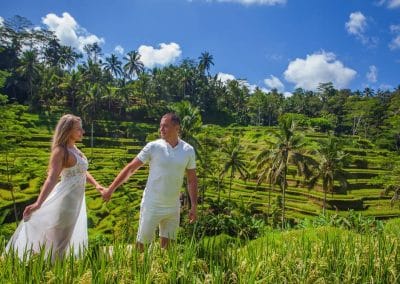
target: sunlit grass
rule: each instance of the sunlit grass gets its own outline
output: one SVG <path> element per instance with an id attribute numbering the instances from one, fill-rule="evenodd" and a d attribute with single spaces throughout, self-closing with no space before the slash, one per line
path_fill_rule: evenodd
<path id="1" fill-rule="evenodd" d="M 342 229 L 329 227 L 311 228 L 283 232 L 277 231 L 268 231 L 264 236 L 252 241 L 245 241 L 226 236 L 206 237 L 199 240 L 181 238 L 167 250 L 162 250 L 156 242 L 141 253 L 132 246 L 124 243 L 114 243 L 108 246 L 91 246 L 81 259 L 70 256 L 52 263 L 44 258 L 42 253 L 22 263 L 17 257 L 11 254 L 4 254 L 0 260 L 0 279 L 6 283 L 400 283 L 400 265 L 399 242 L 400 226 L 398 221 L 391 221 L 383 233 L 374 233 L 360 234 Z M 4 249 L 3 243 L 0 249 Z"/>

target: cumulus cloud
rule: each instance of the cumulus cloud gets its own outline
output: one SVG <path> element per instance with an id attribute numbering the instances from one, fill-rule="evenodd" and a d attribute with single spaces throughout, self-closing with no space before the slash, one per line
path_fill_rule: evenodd
<path id="1" fill-rule="evenodd" d="M 173 42 L 168 44 L 164 43 L 159 44 L 160 48 L 158 49 L 151 46 L 141 45 L 138 49 L 138 51 L 141 56 L 141 60 L 146 68 L 152 68 L 158 65 L 162 66 L 173 63 L 181 54 L 182 52 L 179 45 Z"/>
<path id="2" fill-rule="evenodd" d="M 218 2 L 228 2 L 237 3 L 245 5 L 264 5 L 271 6 L 283 4 L 286 4 L 287 1 L 285 0 L 215 0 Z"/>
<path id="3" fill-rule="evenodd" d="M 265 85 L 272 89 L 277 89 L 277 90 L 282 92 L 284 90 L 284 86 L 280 79 L 272 75 L 270 75 L 270 78 L 268 78 L 264 79 L 264 81 Z"/>
<path id="4" fill-rule="evenodd" d="M 367 20 L 365 16 L 360 12 L 355 12 L 350 14 L 349 21 L 345 24 L 347 31 L 351 34 L 358 36 L 363 34 L 367 25 Z"/>
<path id="5" fill-rule="evenodd" d="M 0 27 L 4 25 L 4 18 L 0 16 Z"/>
<path id="6" fill-rule="evenodd" d="M 123 55 L 124 53 L 124 49 L 121 45 L 117 45 L 114 49 L 114 52 L 120 55 Z"/>
<path id="7" fill-rule="evenodd" d="M 367 19 L 362 13 L 358 11 L 358 12 L 351 13 L 349 17 L 349 21 L 345 23 L 345 26 L 348 33 L 355 36 L 358 39 L 364 44 L 372 44 L 372 45 L 376 43 L 376 39 L 369 38 L 365 35 L 365 31 L 367 27 Z"/>
<path id="8" fill-rule="evenodd" d="M 220 72 L 217 75 L 218 80 L 219 80 L 224 83 L 225 83 L 231 80 L 235 80 L 235 76 L 234 75 Z"/>
<path id="9" fill-rule="evenodd" d="M 53 13 L 49 13 L 42 19 L 42 23 L 46 25 L 49 30 L 53 31 L 59 40 L 61 44 L 74 47 L 83 52 L 83 47 L 88 44 L 92 44 L 96 43 L 101 44 L 105 42 L 105 40 L 87 32 L 84 28 L 80 27 L 73 17 L 69 13 L 65 12 L 60 17 Z"/>
<path id="10" fill-rule="evenodd" d="M 367 80 L 372 83 L 376 83 L 377 81 L 378 74 L 378 70 L 376 66 L 372 65 L 370 67 L 369 65 L 369 70 L 366 75 Z"/>
<path id="11" fill-rule="evenodd" d="M 354 70 L 344 66 L 342 62 L 338 61 L 333 53 L 322 52 L 320 53 L 315 53 L 311 55 L 307 55 L 306 59 L 298 58 L 288 64 L 287 70 L 284 73 L 285 79 L 289 82 L 294 83 L 296 88 L 302 88 L 308 90 L 316 90 L 319 84 L 322 83 L 332 82 L 336 88 L 343 88 L 347 86 L 356 75 L 358 73 Z"/>
<path id="12" fill-rule="evenodd" d="M 225 84 L 227 84 L 229 81 L 236 80 L 241 87 L 245 87 L 248 89 L 250 93 L 253 93 L 255 91 L 258 86 L 254 84 L 250 84 L 247 80 L 241 79 L 236 79 L 234 75 L 226 73 L 219 72 L 217 75 L 218 80 L 219 80 Z"/>
<path id="13" fill-rule="evenodd" d="M 400 48 L 400 25 L 391 25 L 390 28 L 390 30 L 395 36 L 392 40 L 389 45 L 389 48 L 393 50 L 398 49 Z"/>

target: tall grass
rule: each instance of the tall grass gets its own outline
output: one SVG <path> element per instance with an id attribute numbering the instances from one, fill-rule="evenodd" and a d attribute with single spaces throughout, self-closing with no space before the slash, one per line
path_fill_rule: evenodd
<path id="1" fill-rule="evenodd" d="M 260 238 L 246 242 L 224 235 L 204 238 L 199 241 L 183 238 L 166 250 L 161 249 L 156 242 L 141 253 L 127 244 L 116 243 L 108 247 L 92 246 L 82 258 L 77 259 L 72 256 L 53 262 L 45 259 L 44 254 L 38 254 L 22 263 L 15 255 L 1 252 L 0 267 L 0 279 L 5 283 L 400 283 L 400 257 L 399 250 L 400 222 L 391 222 L 389 228 L 378 233 L 360 233 L 332 227 L 308 228 L 283 232 L 277 231 L 270 231 Z M 2 243 L 1 250 L 5 249 Z"/>

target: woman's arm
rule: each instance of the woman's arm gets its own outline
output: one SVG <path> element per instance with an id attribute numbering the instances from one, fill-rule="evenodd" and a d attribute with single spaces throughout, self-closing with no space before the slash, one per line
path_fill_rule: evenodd
<path id="1" fill-rule="evenodd" d="M 87 182 L 93 185 L 99 192 L 99 194 L 100 192 L 101 194 L 104 189 L 104 187 L 99 184 L 91 174 L 87 171 L 86 174 L 86 178 Z"/>
<path id="2" fill-rule="evenodd" d="M 42 203 L 43 203 L 54 188 L 58 181 L 58 179 L 63 169 L 64 151 L 61 147 L 57 147 L 52 151 L 49 163 L 49 169 L 47 178 L 43 185 L 40 193 L 35 203 L 32 204 L 26 207 L 23 213 L 23 218 L 25 219 L 29 217 L 32 213 L 34 211 L 41 207 Z"/>

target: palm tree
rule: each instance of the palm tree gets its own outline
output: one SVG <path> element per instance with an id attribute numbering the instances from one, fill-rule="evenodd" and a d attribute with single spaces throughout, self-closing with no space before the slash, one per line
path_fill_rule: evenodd
<path id="1" fill-rule="evenodd" d="M 104 70 L 105 70 L 111 73 L 116 78 L 123 74 L 122 65 L 122 63 L 115 54 L 111 54 L 111 56 L 106 58 L 106 62 L 103 63 Z"/>
<path id="2" fill-rule="evenodd" d="M 276 141 L 275 143 L 267 142 L 270 146 L 259 154 L 257 159 L 259 167 L 266 166 L 270 169 L 264 169 L 264 177 L 266 177 L 270 180 L 271 184 L 279 183 L 282 191 L 282 229 L 285 225 L 285 201 L 286 190 L 288 186 L 287 181 L 287 173 L 289 164 L 295 165 L 297 168 L 297 174 L 306 178 L 308 178 L 311 174 L 309 167 L 310 164 L 315 164 L 312 158 L 306 155 L 305 146 L 303 137 L 297 134 L 297 127 L 295 121 L 290 117 L 286 117 L 280 121 L 279 129 L 278 133 L 273 135 Z"/>
<path id="3" fill-rule="evenodd" d="M 341 186 L 344 190 L 347 188 L 348 184 L 346 177 L 346 172 L 342 169 L 344 165 L 347 155 L 342 151 L 340 149 L 337 139 L 329 137 L 327 141 L 321 142 L 321 147 L 316 151 L 319 158 L 319 162 L 317 170 L 311 179 L 310 178 L 309 187 L 313 187 L 319 179 L 322 179 L 322 185 L 324 193 L 323 209 L 323 213 L 325 216 L 326 208 L 326 200 L 327 192 L 331 192 L 333 195 L 334 189 L 334 181 L 338 180 Z"/>
<path id="4" fill-rule="evenodd" d="M 269 185 L 268 197 L 267 220 L 267 224 L 270 213 L 271 205 L 271 193 L 274 189 L 275 185 L 282 182 L 281 175 L 277 176 L 276 173 L 277 169 L 276 166 L 279 165 L 272 160 L 271 159 L 268 151 L 262 151 L 256 158 L 257 166 L 257 170 L 259 174 L 259 177 L 257 182 L 257 186 L 261 184 L 265 180 Z"/>
<path id="5" fill-rule="evenodd" d="M 190 144 L 195 148 L 197 154 L 199 154 L 197 150 L 201 147 L 200 144 L 195 136 L 197 134 L 200 132 L 202 125 L 202 121 L 200 111 L 197 107 L 193 107 L 188 101 L 183 101 L 178 103 L 173 104 L 171 108 L 178 116 L 181 120 L 180 135 L 181 138 Z"/>
<path id="6" fill-rule="evenodd" d="M 209 52 L 203 52 L 199 58 L 198 57 L 199 61 L 198 68 L 203 75 L 206 70 L 209 76 L 209 70 L 212 64 L 214 66 L 213 57 Z"/>
<path id="7" fill-rule="evenodd" d="M 30 100 L 34 99 L 33 98 L 33 94 L 34 82 L 39 76 L 40 70 L 39 64 L 37 58 L 37 54 L 35 50 L 28 50 L 23 53 L 21 58 L 20 65 L 17 69 L 17 71 L 27 82 L 30 96 Z"/>
<path id="8" fill-rule="evenodd" d="M 77 59 L 81 57 L 83 55 L 76 52 L 73 47 L 69 46 L 61 46 L 59 64 L 63 67 L 67 67 L 69 71 L 75 64 Z"/>
<path id="9" fill-rule="evenodd" d="M 240 177 L 245 179 L 249 176 L 249 172 L 246 167 L 245 158 L 244 159 L 245 154 L 238 138 L 232 136 L 229 142 L 221 149 L 223 154 L 225 155 L 225 161 L 222 172 L 220 174 L 221 179 L 226 173 L 230 172 L 230 182 L 228 196 L 228 204 L 230 204 L 231 196 L 232 181 L 236 173 L 239 173 Z"/>
<path id="10" fill-rule="evenodd" d="M 93 62 L 97 64 L 98 63 L 98 59 L 101 55 L 102 54 L 102 50 L 98 43 L 96 42 L 92 44 L 88 44 L 83 47 L 83 50 L 86 52 L 88 59 L 92 60 Z"/>
<path id="11" fill-rule="evenodd" d="M 126 74 L 131 78 L 138 75 L 139 73 L 143 72 L 144 68 L 143 62 L 139 60 L 141 56 L 138 51 L 134 50 L 127 53 L 127 54 L 128 55 L 123 58 L 127 61 L 123 68 Z"/>

